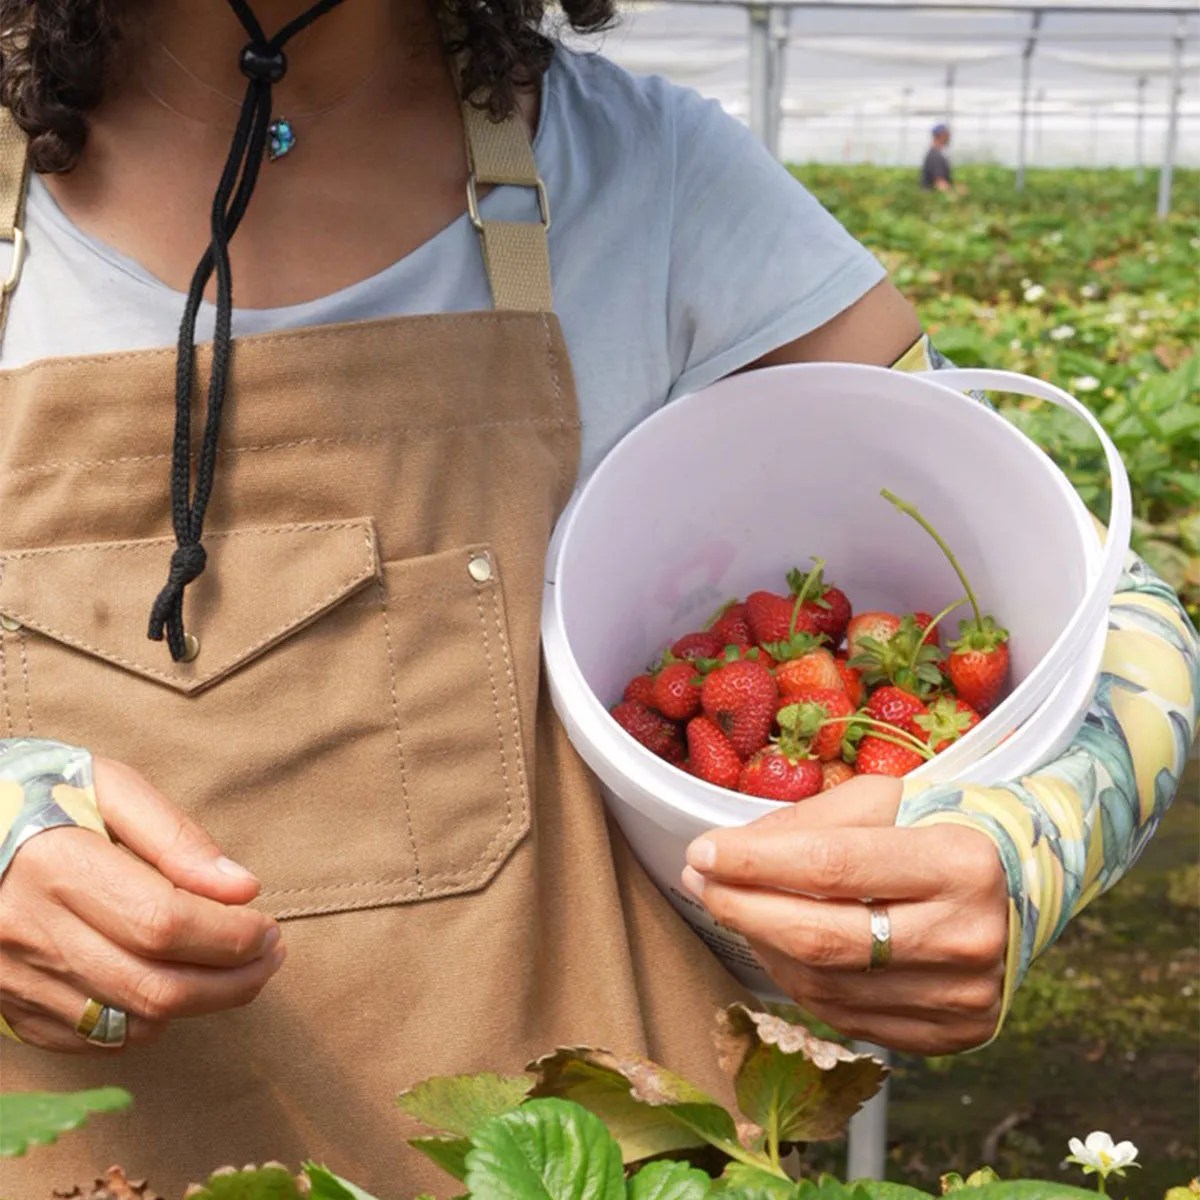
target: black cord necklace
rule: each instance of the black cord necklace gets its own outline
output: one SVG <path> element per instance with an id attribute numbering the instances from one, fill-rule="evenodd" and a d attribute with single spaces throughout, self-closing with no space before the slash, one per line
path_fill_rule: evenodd
<path id="1" fill-rule="evenodd" d="M 232 286 L 228 246 L 242 219 L 254 190 L 270 135 L 273 85 L 285 76 L 288 62 L 282 48 L 294 36 L 343 0 L 320 0 L 268 39 L 246 0 L 227 0 L 251 41 L 241 50 L 239 65 L 248 83 L 230 150 L 211 208 L 211 241 L 196 267 L 187 296 L 177 347 L 174 436 L 171 475 L 171 511 L 177 546 L 172 555 L 168 577 L 151 610 L 148 637 L 156 641 L 166 640 L 173 660 L 183 662 L 195 656 L 196 642 L 185 635 L 182 612 L 184 591 L 205 569 L 206 555 L 202 542 L 204 516 L 212 491 L 219 432 L 231 357 Z M 204 291 L 216 271 L 216 315 L 207 410 L 202 445 L 197 466 L 194 496 L 190 495 L 191 456 L 190 451 L 191 395 L 194 372 L 196 322 Z"/>

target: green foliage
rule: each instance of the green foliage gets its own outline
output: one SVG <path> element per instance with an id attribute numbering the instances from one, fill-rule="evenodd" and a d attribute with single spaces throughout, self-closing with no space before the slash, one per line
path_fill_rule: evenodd
<path id="1" fill-rule="evenodd" d="M 648 1165 L 641 1170 L 629 1181 L 627 1189 L 628 1200 L 701 1200 L 711 1194 L 711 1179 L 706 1173 L 683 1162 L 669 1161 L 659 1161 Z"/>
<path id="2" fill-rule="evenodd" d="M 805 166 L 795 172 L 835 215 L 888 265 L 895 283 L 916 304 L 939 349 L 963 366 L 990 366 L 1021 371 L 1061 385 L 1092 407 L 1120 449 L 1130 475 L 1135 502 L 1135 548 L 1182 594 L 1194 617 L 1200 615 L 1200 355 L 1200 290 L 1196 286 L 1200 223 L 1195 206 L 1161 224 L 1155 220 L 1153 179 L 1138 187 L 1131 172 L 1033 171 L 1024 194 L 1015 194 L 1011 172 L 1000 168 L 965 168 L 968 195 L 950 198 L 916 189 L 911 172 L 869 167 Z M 1107 493 L 1100 450 L 1077 420 L 1053 406 L 1023 400 L 1003 404 L 1003 412 L 1054 457 L 1101 520 L 1107 516 Z M 1197 174 L 1183 172 L 1178 195 L 1197 195 Z"/>
<path id="3" fill-rule="evenodd" d="M 472 1196 L 483 1198 L 521 1197 L 530 1200 L 624 1200 L 625 1188 L 620 1148 L 600 1119 L 577 1104 L 552 1098 L 537 1099 L 484 1123 L 475 1133 L 467 1159 L 467 1183 Z"/>
<path id="4" fill-rule="evenodd" d="M 104 1088 L 68 1094 L 48 1093 L 0 1093 L 0 1158 L 22 1156 L 30 1146 L 51 1144 L 56 1141 L 59 1134 L 82 1126 L 91 1113 L 118 1111 L 129 1106 L 133 1098 L 120 1088 Z"/>
<path id="5" fill-rule="evenodd" d="M 205 1185 L 197 1187 L 189 1193 L 189 1200 L 303 1200 L 303 1194 L 294 1176 L 285 1168 L 275 1163 L 258 1168 L 250 1167 L 243 1170 L 229 1168 L 213 1173 Z M 344 1200 L 338 1193 L 328 1191 L 323 1194 L 330 1200 Z"/>

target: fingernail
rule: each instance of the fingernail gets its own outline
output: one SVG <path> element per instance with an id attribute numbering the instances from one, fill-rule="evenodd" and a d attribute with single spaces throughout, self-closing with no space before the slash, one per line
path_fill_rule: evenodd
<path id="1" fill-rule="evenodd" d="M 703 876 L 689 866 L 683 869 L 681 878 L 684 885 L 691 892 L 698 897 L 702 897 L 705 888 L 706 882 Z"/>
<path id="2" fill-rule="evenodd" d="M 287 956 L 287 946 L 281 944 L 271 953 L 268 960 L 273 971 L 278 969 L 283 963 Z"/>
<path id="3" fill-rule="evenodd" d="M 278 944 L 281 935 L 278 925 L 271 927 L 264 936 L 260 948 L 260 957 L 268 953 Z"/>
<path id="4" fill-rule="evenodd" d="M 714 867 L 716 860 L 716 845 L 705 837 L 692 842 L 687 849 L 686 860 L 689 865 L 699 871 L 708 871 Z"/>
<path id="5" fill-rule="evenodd" d="M 225 856 L 220 856 L 214 863 L 217 870 L 226 875 L 239 881 L 252 881 L 257 882 L 257 878 L 248 870 Z"/>

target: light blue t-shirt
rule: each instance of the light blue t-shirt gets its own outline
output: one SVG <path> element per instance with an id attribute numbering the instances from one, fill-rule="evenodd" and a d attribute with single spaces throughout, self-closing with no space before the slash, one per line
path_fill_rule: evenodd
<path id="1" fill-rule="evenodd" d="M 885 277 L 883 268 L 720 105 L 656 77 L 635 77 L 601 56 L 559 49 L 545 79 L 534 152 L 551 205 L 550 250 L 554 297 L 575 371 L 583 421 L 583 471 L 587 474 L 622 435 L 671 398 L 705 386 L 832 319 Z M 13 297 L 0 367 L 15 367 L 37 359 L 174 345 L 184 298 L 132 261 L 74 227 L 35 178 L 26 215 L 28 254 L 21 282 Z M 234 335 L 400 315 L 484 309 L 492 306 L 477 235 L 465 214 L 392 267 L 324 298 L 290 307 L 235 311 Z M 500 187 L 481 200 L 483 215 L 499 220 L 537 220 L 536 199 L 528 189 Z M 205 304 L 199 324 L 201 338 L 210 337 L 213 309 Z"/>

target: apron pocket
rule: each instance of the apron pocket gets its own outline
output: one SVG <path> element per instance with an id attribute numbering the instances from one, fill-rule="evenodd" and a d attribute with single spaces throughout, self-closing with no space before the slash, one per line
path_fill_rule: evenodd
<path id="1" fill-rule="evenodd" d="M 515 679 L 495 554 L 479 545 L 385 565 L 379 562 L 373 522 L 364 520 L 253 528 L 205 536 L 209 568 L 187 591 L 184 625 L 201 640 L 195 662 L 173 664 L 165 645 L 145 638 L 150 603 L 164 579 L 174 541 L 160 538 L 0 553 L 0 663 L 21 664 L 29 727 L 40 736 L 60 738 L 133 765 L 207 829 L 226 852 L 256 872 L 264 884 L 260 904 L 283 918 L 409 902 L 473 890 L 489 881 L 530 827 L 530 807 Z"/>

